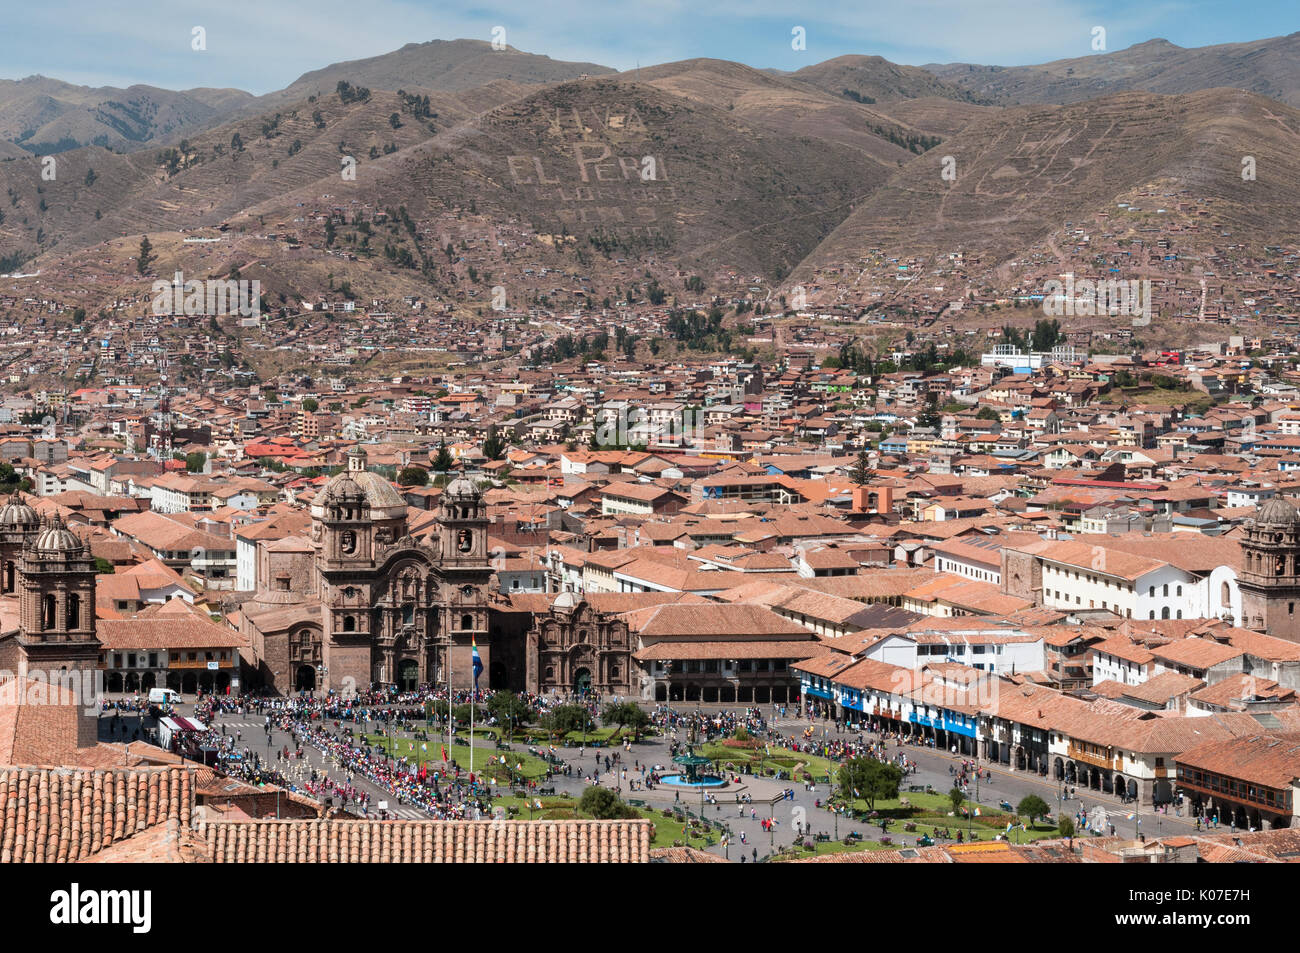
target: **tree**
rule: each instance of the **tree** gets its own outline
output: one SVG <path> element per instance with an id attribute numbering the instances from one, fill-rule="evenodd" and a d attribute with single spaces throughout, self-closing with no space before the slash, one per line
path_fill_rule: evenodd
<path id="1" fill-rule="evenodd" d="M 1059 820 L 1058 828 L 1061 836 L 1070 839 L 1074 836 L 1075 830 L 1074 822 L 1072 818 L 1068 816 L 1062 816 Z"/>
<path id="2" fill-rule="evenodd" d="M 996 420 L 1000 420 L 1000 415 L 996 410 L 991 407 L 986 406 L 979 409 L 977 415 L 977 419 Z"/>
<path id="3" fill-rule="evenodd" d="M 207 460 L 207 454 L 202 451 L 194 451 L 186 454 L 185 458 L 186 470 L 191 473 L 200 473 L 204 471 Z"/>
<path id="4" fill-rule="evenodd" d="M 1016 811 L 1019 816 L 1026 817 L 1030 820 L 1031 825 L 1037 820 L 1047 815 L 1050 811 L 1049 805 L 1039 796 L 1031 794 L 1021 799 L 1017 806 Z"/>
<path id="5" fill-rule="evenodd" d="M 867 486 L 874 473 L 867 450 L 864 446 L 858 453 L 852 475 L 853 483 L 857 486 Z"/>
<path id="6" fill-rule="evenodd" d="M 523 697 L 510 692 L 498 691 L 488 699 L 486 706 L 499 723 L 508 724 L 511 737 L 515 726 L 527 724 L 534 716 L 534 711 Z"/>
<path id="7" fill-rule="evenodd" d="M 146 234 L 141 239 L 137 261 L 137 271 L 139 275 L 144 275 L 150 272 L 154 259 L 152 252 L 152 246 Z"/>
<path id="8" fill-rule="evenodd" d="M 608 703 L 601 712 L 601 721 L 606 727 L 615 726 L 621 729 L 631 727 L 634 732 L 634 740 L 639 740 L 640 734 L 650 723 L 650 718 L 640 706 L 634 702 Z"/>
<path id="9" fill-rule="evenodd" d="M 302 402 L 302 409 L 307 412 L 313 413 L 318 409 L 319 405 L 318 401 L 313 398 L 305 398 Z"/>
<path id="10" fill-rule="evenodd" d="M 878 761 L 873 758 L 854 758 L 842 765 L 837 773 L 837 782 L 842 793 L 846 796 L 851 792 L 854 797 L 862 797 L 873 811 L 876 799 L 891 799 L 897 796 L 898 788 L 903 776 L 901 768 L 894 764 Z"/>
<path id="11" fill-rule="evenodd" d="M 242 138 L 238 132 L 235 132 L 232 136 L 230 143 L 230 146 L 233 152 L 241 152 L 244 148 Z"/>
<path id="12" fill-rule="evenodd" d="M 482 451 L 489 460 L 499 460 L 504 456 L 505 450 L 505 446 L 495 426 L 490 426 L 487 433 L 483 446 Z"/>
<path id="13" fill-rule="evenodd" d="M 429 481 L 428 472 L 420 467 L 411 466 L 403 468 L 398 474 L 397 479 L 398 484 L 402 486 L 426 486 Z"/>
<path id="14" fill-rule="evenodd" d="M 952 805 L 953 813 L 957 815 L 965 798 L 965 795 L 961 789 L 954 785 L 948 793 L 948 799 Z"/>
<path id="15" fill-rule="evenodd" d="M 573 732 L 591 728 L 591 716 L 584 707 L 579 705 L 562 705 L 556 707 L 542 719 L 542 726 L 551 736 L 563 736 Z"/>
<path id="16" fill-rule="evenodd" d="M 613 790 L 598 786 L 590 786 L 584 790 L 578 804 L 578 809 L 581 814 L 600 820 L 635 818 L 640 816 L 636 810 L 623 802 Z"/>
<path id="17" fill-rule="evenodd" d="M 1032 333 L 1030 342 L 1032 350 L 1038 352 L 1047 352 L 1052 350 L 1061 339 L 1059 320 L 1043 318 L 1036 322 L 1035 327 Z"/>
<path id="18" fill-rule="evenodd" d="M 454 462 L 444 440 L 440 440 L 439 448 L 432 467 L 436 471 L 445 473 L 452 469 Z"/>
<path id="19" fill-rule="evenodd" d="M 924 410 L 918 414 L 916 425 L 919 428 L 939 429 L 941 425 L 941 420 L 938 410 L 938 396 L 936 392 L 930 392 L 927 396 Z"/>
<path id="20" fill-rule="evenodd" d="M 102 557 L 95 557 L 95 572 L 101 574 L 115 574 L 115 568 L 112 563 Z"/>

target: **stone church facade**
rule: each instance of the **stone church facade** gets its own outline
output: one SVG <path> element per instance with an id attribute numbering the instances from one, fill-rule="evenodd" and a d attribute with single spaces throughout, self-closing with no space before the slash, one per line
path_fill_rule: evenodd
<path id="1" fill-rule="evenodd" d="M 597 612 L 586 601 L 566 591 L 556 597 L 548 613 L 535 615 L 532 627 L 526 635 L 524 658 L 524 689 L 534 693 L 577 691 L 581 693 L 594 690 L 603 694 L 631 696 L 640 682 L 639 673 L 634 674 L 632 655 L 634 641 L 626 621 L 617 615 Z"/>
<path id="2" fill-rule="evenodd" d="M 472 683 L 471 644 L 476 639 L 485 667 L 490 664 L 491 647 L 487 638 L 492 572 L 488 561 L 486 509 L 478 489 L 466 479 L 453 480 L 440 495 L 436 534 L 420 541 L 408 534 L 406 504 L 387 480 L 367 470 L 364 450 L 353 448 L 345 471 L 332 478 L 312 502 L 311 540 L 287 540 L 258 547 L 257 592 L 241 609 L 241 627 L 260 663 L 261 683 L 280 693 L 308 690 L 362 690 L 375 683 L 411 688 L 433 682 L 467 689 Z"/>

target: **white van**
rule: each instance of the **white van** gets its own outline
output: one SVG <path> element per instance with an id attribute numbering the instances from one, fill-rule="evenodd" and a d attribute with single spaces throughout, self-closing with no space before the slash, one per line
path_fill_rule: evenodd
<path id="1" fill-rule="evenodd" d="M 174 690 L 165 688 L 154 688 L 150 690 L 148 700 L 151 705 L 161 705 L 178 704 L 182 701 L 180 693 Z"/>

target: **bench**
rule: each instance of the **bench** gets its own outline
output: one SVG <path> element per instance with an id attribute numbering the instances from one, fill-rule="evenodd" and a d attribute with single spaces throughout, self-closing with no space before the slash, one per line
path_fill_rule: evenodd
<path id="1" fill-rule="evenodd" d="M 539 795 L 544 796 L 555 796 L 555 787 L 550 787 L 548 788 L 544 787 L 539 789 Z"/>
<path id="2" fill-rule="evenodd" d="M 830 835 L 826 833 L 819 833 L 815 835 L 815 842 L 828 842 L 832 839 Z"/>

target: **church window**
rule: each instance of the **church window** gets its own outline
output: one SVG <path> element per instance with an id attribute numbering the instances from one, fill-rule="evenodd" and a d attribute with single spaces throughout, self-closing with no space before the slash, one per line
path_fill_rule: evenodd
<path id="1" fill-rule="evenodd" d="M 67 622 L 68 628 L 73 629 L 80 628 L 81 624 L 80 620 L 81 614 L 81 600 L 79 595 L 75 593 L 69 593 L 67 600 Z"/>
<path id="2" fill-rule="evenodd" d="M 54 594 L 47 594 L 42 599 L 42 630 L 46 631 L 51 630 L 55 627 L 56 611 L 56 602 Z"/>
<path id="3" fill-rule="evenodd" d="M 403 605 L 402 610 L 402 618 L 403 624 L 409 625 L 414 623 L 414 604 L 408 603 Z"/>
<path id="4" fill-rule="evenodd" d="M 343 617 L 343 631 L 348 632 L 356 631 L 356 618 L 350 614 Z"/>
<path id="5" fill-rule="evenodd" d="M 1221 604 L 1226 607 L 1230 604 L 1231 600 L 1230 595 L 1230 587 L 1228 582 L 1224 581 L 1221 585 Z"/>
<path id="6" fill-rule="evenodd" d="M 461 615 L 461 630 L 470 630 L 474 628 L 474 620 L 472 615 L 468 614 Z"/>

